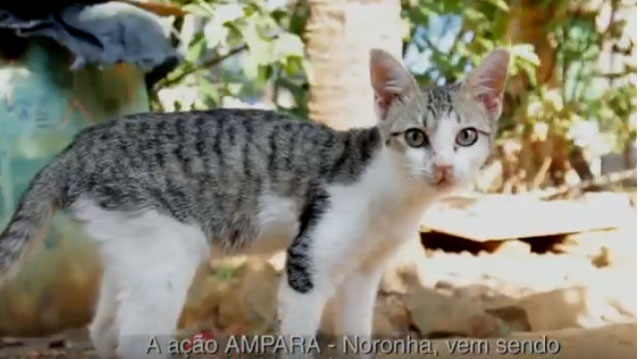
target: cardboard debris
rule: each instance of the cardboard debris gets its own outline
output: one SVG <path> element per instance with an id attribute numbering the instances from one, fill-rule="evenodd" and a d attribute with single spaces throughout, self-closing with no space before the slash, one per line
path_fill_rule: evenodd
<path id="1" fill-rule="evenodd" d="M 544 201 L 531 196 L 519 195 L 481 195 L 473 197 L 450 197 L 435 204 L 424 214 L 421 226 L 423 232 L 434 231 L 477 241 L 502 240 L 518 238 L 538 237 L 588 231 L 618 228 L 626 224 L 635 222 L 635 213 L 627 200 L 615 194 L 609 193 L 595 193 L 576 200 L 562 200 Z"/>

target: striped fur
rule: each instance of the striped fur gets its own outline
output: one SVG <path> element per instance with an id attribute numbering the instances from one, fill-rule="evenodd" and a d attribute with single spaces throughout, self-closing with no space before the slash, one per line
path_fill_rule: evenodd
<path id="1" fill-rule="evenodd" d="M 58 207 L 82 223 L 90 237 L 99 244 L 105 267 L 100 300 L 90 331 L 101 357 L 141 357 L 139 335 L 172 334 L 194 272 L 209 254 L 231 254 L 287 250 L 286 269 L 279 295 L 282 334 L 315 335 L 325 303 L 332 298 L 342 303 L 338 330 L 344 334 L 370 335 L 373 301 L 384 263 L 416 228 L 423 210 L 435 199 L 467 183 L 487 158 L 501 108 L 500 99 L 509 57 L 502 49 L 490 55 L 466 80 L 454 85 L 420 90 L 408 72 L 389 55 L 381 51 L 372 52 L 371 73 L 380 123 L 376 127 L 337 131 L 320 124 L 290 118 L 270 111 L 233 109 L 128 115 L 90 127 L 76 136 L 72 143 L 34 177 L 6 230 L 0 236 L 0 279 L 8 273 L 40 230 L 44 229 L 52 212 Z M 469 128 L 479 136 L 471 138 Z"/>

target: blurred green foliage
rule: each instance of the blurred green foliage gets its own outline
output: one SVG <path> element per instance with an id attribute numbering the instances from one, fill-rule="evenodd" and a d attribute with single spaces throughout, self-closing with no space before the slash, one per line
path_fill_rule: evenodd
<path id="1" fill-rule="evenodd" d="M 194 15 L 175 20 L 180 46 L 184 46 L 185 60 L 169 77 L 157 84 L 154 106 L 164 110 L 217 107 L 223 105 L 223 99 L 238 99 L 250 103 L 260 100 L 268 89 L 276 99 L 280 89 L 285 89 L 293 98 L 290 104 L 282 106 L 278 101 L 273 101 L 279 111 L 289 111 L 304 117 L 306 113 L 307 91 L 303 36 L 305 22 L 309 15 L 306 3 L 287 4 L 282 1 L 249 0 L 245 1 L 174 1 Z"/>
<path id="2" fill-rule="evenodd" d="M 542 1 L 492 0 L 473 1 L 457 0 L 402 0 L 402 18 L 408 30 L 404 43 L 404 61 L 423 85 L 432 85 L 459 80 L 490 51 L 499 46 L 508 46 L 513 54 L 510 73 L 518 85 L 508 90 L 500 132 L 502 138 L 534 137 L 541 141 L 551 134 L 559 134 L 569 139 L 568 145 L 592 143 L 593 139 L 584 139 L 580 129 L 596 127 L 597 138 L 610 150 L 619 150 L 636 136 L 635 122 L 636 98 L 635 65 L 627 63 L 614 69 L 603 64 L 603 53 L 628 56 L 635 50 L 635 36 L 627 33 L 624 13 L 635 11 L 635 2 L 616 0 L 546 0 Z M 308 2 L 303 0 L 172 0 L 193 15 L 174 20 L 175 32 L 186 55 L 185 62 L 153 90 L 153 107 L 162 110 L 201 108 L 246 104 L 271 108 L 305 118 L 307 114 L 308 89 L 304 31 L 310 13 Z M 541 60 L 542 42 L 550 47 L 546 62 Z M 540 30 L 533 35 L 528 34 L 531 23 Z M 518 17 L 538 17 L 528 23 Z M 549 74 L 540 79 L 540 71 Z"/>

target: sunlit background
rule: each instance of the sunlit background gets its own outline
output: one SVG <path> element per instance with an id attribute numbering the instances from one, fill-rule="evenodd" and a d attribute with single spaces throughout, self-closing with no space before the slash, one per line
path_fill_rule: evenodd
<path id="1" fill-rule="evenodd" d="M 420 233 L 400 255 L 383 280 L 376 309 L 375 334 L 396 335 L 411 333 L 431 338 L 521 336 L 554 333 L 574 344 L 568 348 L 612 348 L 615 357 L 635 353 L 636 311 L 636 1 L 621 0 L 343 0 L 194 1 L 112 2 L 96 6 L 81 5 L 75 11 L 92 11 L 97 20 L 76 26 L 89 33 L 96 23 L 115 24 L 133 19 L 122 32 L 143 43 L 144 56 L 122 45 L 118 64 L 103 53 L 119 44 L 100 50 L 84 47 L 82 40 L 55 41 L 49 33 L 28 33 L 16 38 L 16 27 L 33 18 L 62 31 L 50 23 L 53 13 L 73 21 L 75 13 L 63 8 L 74 0 L 36 9 L 0 7 L 12 20 L 0 17 L 0 223 L 4 227 L 29 179 L 82 128 L 119 114 L 148 111 L 170 111 L 224 107 L 250 107 L 274 110 L 341 129 L 374 124 L 368 73 L 368 50 L 381 47 L 399 57 L 424 87 L 457 81 L 495 47 L 507 47 L 512 55 L 497 146 L 471 192 L 444 201 L 427 212 Z M 93 247 L 67 218 L 59 214 L 47 236 L 34 246 L 17 277 L 0 288 L 0 335 L 14 337 L 50 335 L 86 324 L 90 318 L 101 269 Z M 274 330 L 275 288 L 283 266 L 283 254 L 270 258 L 234 258 L 210 263 L 197 278 L 180 322 L 183 329 L 246 333 L 268 333 Z M 138 28 L 138 17 L 155 25 L 162 36 L 152 36 Z M 22 339 L 9 339 L 4 345 L 30 345 Z M 332 324 L 327 321 L 322 330 L 329 332 Z"/>

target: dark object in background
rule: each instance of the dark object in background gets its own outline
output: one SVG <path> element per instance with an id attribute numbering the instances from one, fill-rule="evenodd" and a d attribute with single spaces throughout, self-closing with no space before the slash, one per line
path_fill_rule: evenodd
<path id="1" fill-rule="evenodd" d="M 25 20 L 43 18 L 47 17 L 50 14 L 58 12 L 64 8 L 73 5 L 89 5 L 107 2 L 107 0 L 51 0 L 47 1 L 35 0 L 4 0 L 0 2 L 0 9 L 5 10 Z M 2 20 L 0 16 L 0 21 Z"/>
<path id="2" fill-rule="evenodd" d="M 147 86 L 150 86 L 169 72 L 179 63 L 180 57 L 165 34 L 159 19 L 156 15 L 128 3 L 113 1 L 66 0 L 45 2 L 36 4 L 32 1 L 0 1 L 0 34 L 3 38 L 0 42 L 0 53 L 10 59 L 15 59 L 21 55 L 22 43 L 19 38 L 40 37 L 52 38 L 70 51 L 75 57 L 70 69 L 75 70 L 89 64 L 108 65 L 120 63 L 128 63 L 136 65 L 147 73 Z"/>
<path id="3" fill-rule="evenodd" d="M 6 29 L 0 29 L 0 59 L 4 59 L 12 61 L 18 60 L 25 52 L 28 46 L 28 41 L 24 38 L 20 38 L 15 35 L 14 31 Z"/>

